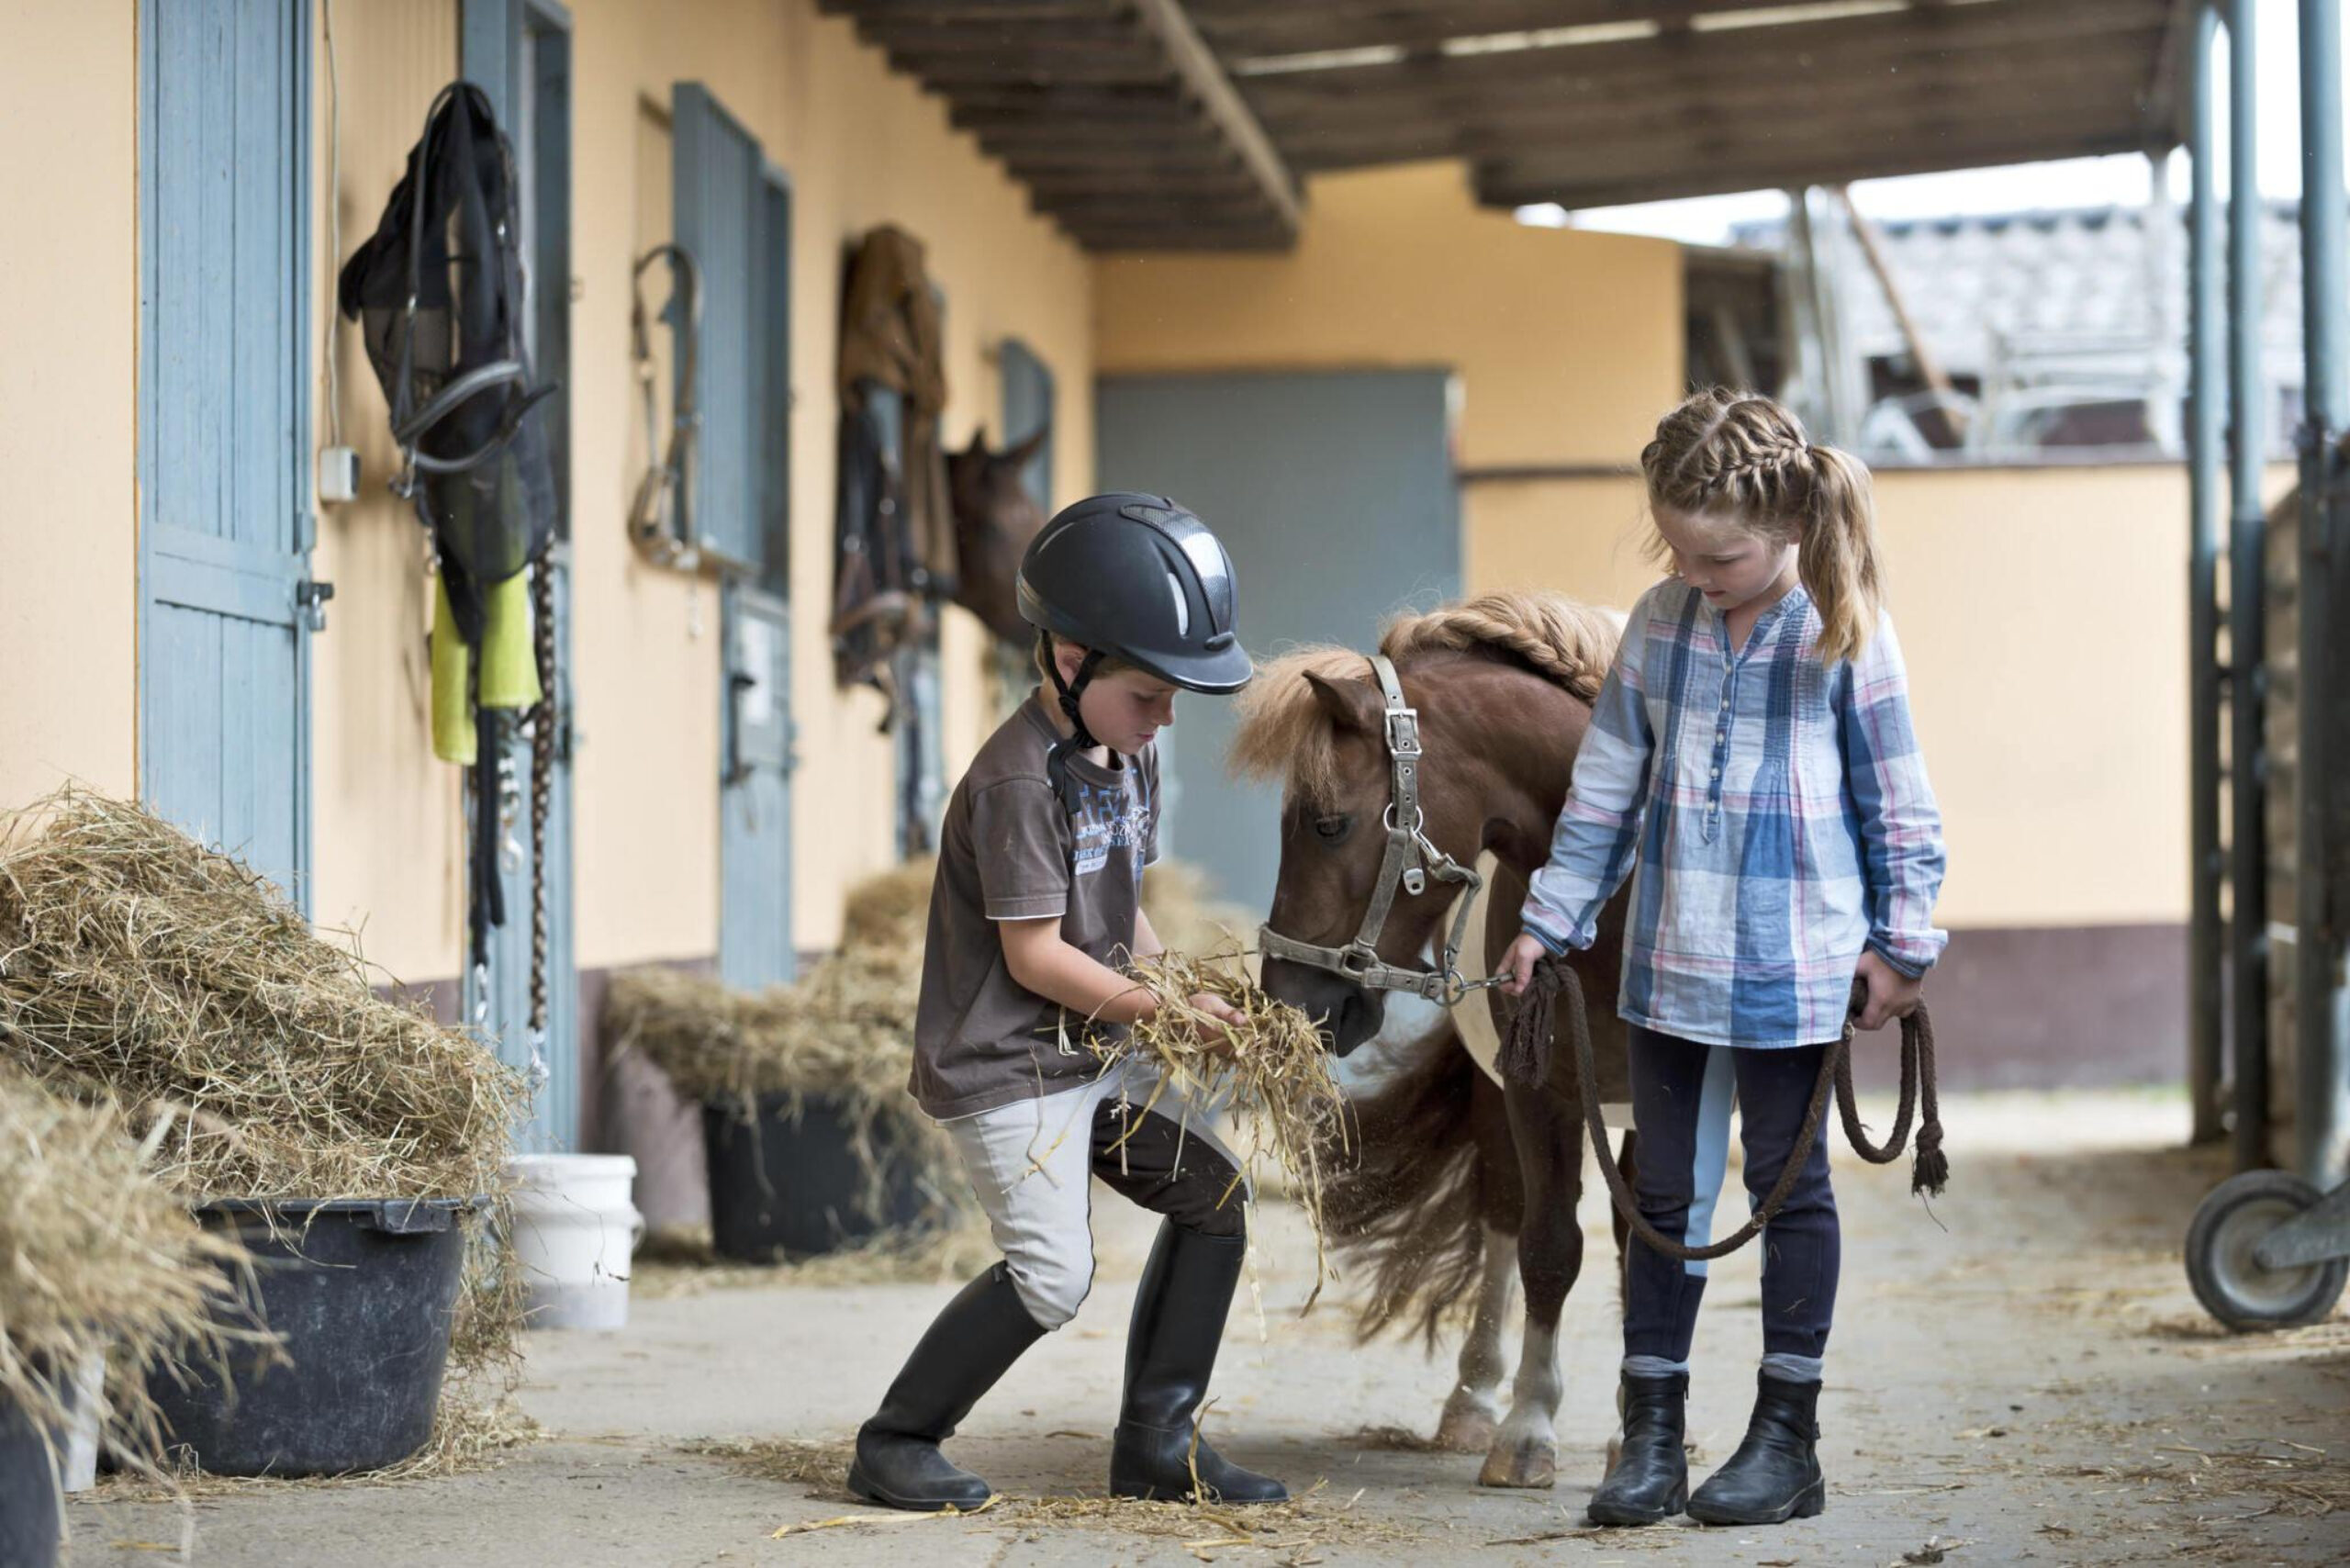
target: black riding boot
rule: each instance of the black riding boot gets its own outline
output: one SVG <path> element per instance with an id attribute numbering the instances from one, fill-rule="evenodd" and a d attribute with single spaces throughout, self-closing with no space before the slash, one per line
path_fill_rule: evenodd
<path id="1" fill-rule="evenodd" d="M 1816 1453 L 1818 1382 L 1802 1383 L 1782 1380 L 1764 1372 L 1758 1375 L 1758 1399 L 1746 1435 L 1734 1454 L 1690 1497 L 1687 1512 L 1707 1525 L 1759 1525 L 1816 1516 L 1824 1509 L 1825 1484 Z"/>
<path id="2" fill-rule="evenodd" d="M 1684 1431 L 1688 1376 L 1685 1372 L 1657 1376 L 1622 1376 L 1623 1432 L 1617 1462 L 1587 1503 L 1587 1517 L 1595 1524 L 1623 1526 L 1652 1525 L 1683 1511 L 1688 1497 Z"/>
<path id="3" fill-rule="evenodd" d="M 1247 1504 L 1285 1501 L 1289 1494 L 1281 1483 L 1227 1462 L 1194 1433 L 1195 1415 L 1204 1396 L 1246 1253 L 1246 1238 L 1206 1235 L 1164 1223 L 1140 1283 L 1130 1329 L 1123 1409 L 1113 1439 L 1110 1487 L 1113 1496 L 1192 1500 L 1195 1473 L 1203 1501 Z"/>
<path id="4" fill-rule="evenodd" d="M 968 1283 L 927 1329 L 886 1394 L 879 1410 L 859 1429 L 848 1478 L 849 1490 L 862 1498 L 891 1507 L 926 1511 L 978 1507 L 992 1495 L 988 1483 L 948 1462 L 938 1446 L 1018 1358 L 1044 1334 L 1021 1301 L 1005 1265 L 1001 1262 Z"/>

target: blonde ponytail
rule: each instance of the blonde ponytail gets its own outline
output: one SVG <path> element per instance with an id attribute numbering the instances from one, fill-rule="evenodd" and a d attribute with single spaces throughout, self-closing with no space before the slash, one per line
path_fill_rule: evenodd
<path id="1" fill-rule="evenodd" d="M 1850 661 L 1863 650 L 1876 627 L 1884 601 L 1883 571 L 1875 533 L 1873 487 L 1868 470 L 1856 457 L 1830 446 L 1809 448 L 1812 484 L 1798 543 L 1798 575 L 1822 622 L 1816 651 L 1824 663 Z"/>

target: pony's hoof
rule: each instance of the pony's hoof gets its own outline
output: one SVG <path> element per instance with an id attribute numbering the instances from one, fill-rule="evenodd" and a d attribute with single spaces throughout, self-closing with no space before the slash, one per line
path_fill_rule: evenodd
<path id="1" fill-rule="evenodd" d="M 1528 1439 L 1517 1441 L 1497 1443 L 1488 1453 L 1478 1480 L 1481 1486 L 1519 1489 L 1547 1489 L 1556 1485 L 1556 1443 L 1538 1439 Z"/>
<path id="2" fill-rule="evenodd" d="M 1439 1450 L 1460 1453 L 1483 1453 L 1493 1448 L 1499 1430 L 1498 1413 L 1465 1396 L 1457 1394 L 1445 1406 L 1433 1441 Z"/>
<path id="3" fill-rule="evenodd" d="M 1613 1473 L 1621 1460 L 1623 1449 L 1623 1435 L 1620 1428 L 1609 1439 L 1606 1447 L 1603 1480 Z"/>

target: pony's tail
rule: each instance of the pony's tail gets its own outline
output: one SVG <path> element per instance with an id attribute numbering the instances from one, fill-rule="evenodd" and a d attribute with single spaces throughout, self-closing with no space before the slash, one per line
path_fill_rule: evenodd
<path id="1" fill-rule="evenodd" d="M 1500 1095 L 1460 1039 L 1449 1017 L 1411 1047 L 1409 1060 L 1392 1079 L 1355 1103 L 1360 1162 L 1338 1172 L 1325 1196 L 1325 1217 L 1340 1253 L 1368 1273 L 1371 1288 L 1357 1320 L 1358 1339 L 1366 1341 L 1398 1325 L 1420 1335 L 1432 1353 L 1444 1317 L 1475 1297 L 1483 1278 L 1488 1222 L 1523 1201 L 1516 1193 L 1490 1191 L 1495 1181 L 1516 1181 L 1515 1164 L 1505 1156 L 1491 1159 L 1479 1146 L 1474 1108 L 1481 1097 Z"/>

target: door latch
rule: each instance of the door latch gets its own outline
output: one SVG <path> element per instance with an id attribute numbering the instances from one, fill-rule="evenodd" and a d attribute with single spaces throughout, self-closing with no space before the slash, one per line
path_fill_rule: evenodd
<path id="1" fill-rule="evenodd" d="M 296 585 L 295 598 L 297 610 L 308 629 L 315 633 L 326 630 L 325 603 L 335 596 L 335 585 L 330 581 L 306 580 Z"/>

